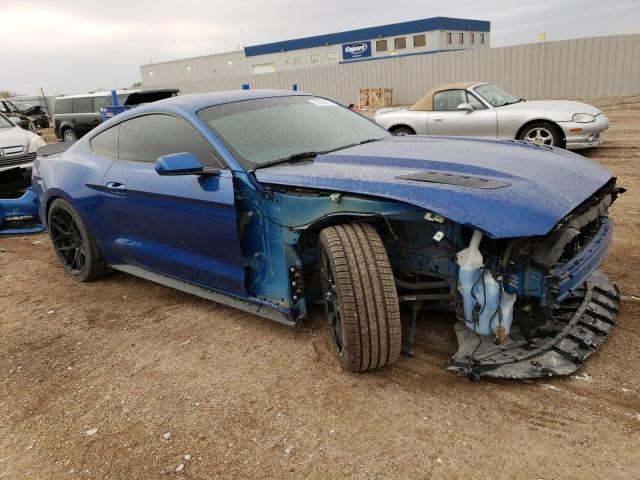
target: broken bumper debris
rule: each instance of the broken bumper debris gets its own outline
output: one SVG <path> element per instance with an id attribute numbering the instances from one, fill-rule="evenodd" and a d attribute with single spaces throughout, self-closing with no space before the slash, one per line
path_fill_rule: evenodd
<path id="1" fill-rule="evenodd" d="M 501 346 L 496 345 L 491 337 L 480 337 L 470 330 L 461 322 L 456 323 L 456 332 L 460 349 L 451 359 L 447 369 L 466 375 L 471 379 L 482 377 L 509 378 L 517 379 L 536 378 L 558 375 L 568 375 L 574 373 L 583 363 L 605 340 L 614 327 L 619 309 L 620 295 L 618 288 L 601 272 L 595 271 L 585 283 L 583 287 L 574 291 L 561 303 L 554 306 L 546 328 L 527 338 L 517 325 L 512 326 L 510 338 Z"/>

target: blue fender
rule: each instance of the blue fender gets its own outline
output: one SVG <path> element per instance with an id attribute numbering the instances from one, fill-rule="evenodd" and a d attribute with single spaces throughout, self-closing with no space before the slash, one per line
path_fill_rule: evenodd
<path id="1" fill-rule="evenodd" d="M 0 236 L 21 235 L 41 233 L 47 229 L 39 216 L 40 202 L 38 196 L 32 188 L 28 188 L 20 198 L 12 199 L 0 199 Z"/>

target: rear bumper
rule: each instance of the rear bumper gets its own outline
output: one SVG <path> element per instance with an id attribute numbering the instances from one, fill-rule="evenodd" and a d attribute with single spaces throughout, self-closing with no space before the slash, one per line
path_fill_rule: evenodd
<path id="1" fill-rule="evenodd" d="M 45 228 L 40 219 L 39 212 L 40 203 L 35 191 L 30 188 L 25 191 L 21 198 L 9 199 L 0 199 L 0 237 L 4 236 L 15 235 L 33 234 L 43 232 Z"/>
<path id="2" fill-rule="evenodd" d="M 604 138 L 603 133 L 609 126 L 609 121 L 605 114 L 600 114 L 595 117 L 595 121 L 590 123 L 562 122 L 558 122 L 565 136 L 566 149 L 573 150 L 594 147 L 603 143 Z"/>

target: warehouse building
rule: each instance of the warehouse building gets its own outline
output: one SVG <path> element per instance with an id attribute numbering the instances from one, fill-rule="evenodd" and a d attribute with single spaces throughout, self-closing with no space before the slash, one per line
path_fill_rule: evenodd
<path id="1" fill-rule="evenodd" d="M 444 51 L 485 48 L 490 44 L 490 22 L 486 21 L 441 17 L 430 18 L 328 34 L 251 46 L 246 46 L 243 50 L 145 65 L 140 67 L 143 86 L 163 85 L 177 82 L 202 80 L 252 74 L 260 74 L 357 62 L 371 61 L 415 55 L 426 55 Z"/>

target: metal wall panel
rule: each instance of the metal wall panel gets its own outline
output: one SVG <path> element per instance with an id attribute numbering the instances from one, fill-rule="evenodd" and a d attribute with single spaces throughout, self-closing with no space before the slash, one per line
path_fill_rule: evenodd
<path id="1" fill-rule="evenodd" d="M 469 50 L 366 61 L 253 75 L 242 75 L 231 77 L 218 77 L 196 81 L 179 80 L 162 84 L 144 83 L 145 87 L 175 87 L 186 93 L 239 89 L 243 83 L 249 83 L 252 88 L 268 88 L 291 89 L 295 82 L 300 90 L 328 97 L 344 104 L 357 103 L 359 88 L 392 88 L 394 104 L 411 104 L 421 97 L 427 90 L 439 84 L 469 80 L 487 81 L 498 84 L 515 95 L 527 98 L 560 98 L 640 94 L 640 34 L 588 38 L 520 45 L 498 48 Z"/>

